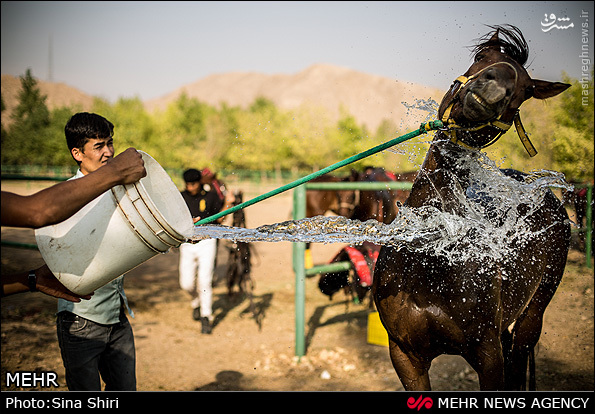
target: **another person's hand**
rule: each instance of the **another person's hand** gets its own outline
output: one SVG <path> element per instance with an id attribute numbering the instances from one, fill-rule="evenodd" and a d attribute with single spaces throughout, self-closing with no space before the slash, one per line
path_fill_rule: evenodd
<path id="1" fill-rule="evenodd" d="M 91 299 L 92 294 L 86 295 L 77 295 L 66 288 L 54 275 L 50 270 L 47 265 L 45 265 L 35 270 L 35 273 L 37 277 L 37 284 L 36 286 L 37 290 L 47 295 L 68 300 L 72 302 L 80 302 L 82 298 L 86 300 Z"/>
<path id="2" fill-rule="evenodd" d="M 142 156 L 137 150 L 131 147 L 108 161 L 105 168 L 112 168 L 115 175 L 119 177 L 118 184 L 130 184 L 138 181 L 147 175 Z"/>

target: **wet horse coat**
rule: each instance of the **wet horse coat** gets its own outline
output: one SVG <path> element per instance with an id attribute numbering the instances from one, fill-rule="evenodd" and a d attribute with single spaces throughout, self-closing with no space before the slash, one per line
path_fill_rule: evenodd
<path id="1" fill-rule="evenodd" d="M 411 246 L 382 248 L 375 268 L 373 294 L 383 324 L 389 335 L 390 357 L 405 390 L 431 390 L 428 373 L 432 360 L 442 354 L 462 355 L 477 373 L 482 390 L 525 389 L 527 362 L 540 336 L 543 314 L 563 275 L 569 245 L 570 229 L 566 212 L 557 198 L 548 189 L 537 207 L 521 203 L 514 210 L 495 217 L 483 217 L 498 227 L 498 219 L 507 218 L 506 214 L 515 214 L 533 236 L 528 242 L 512 232 L 506 240 L 506 253 L 502 258 L 450 261 L 444 256 L 427 250 L 421 251 Z M 476 48 L 475 61 L 464 76 L 458 78 L 442 100 L 438 115 L 447 126 L 447 131 L 437 131 L 405 206 L 415 209 L 434 208 L 441 212 L 464 217 L 469 213 L 467 204 L 476 184 L 471 181 L 469 163 L 479 156 L 477 149 L 493 143 L 518 117 L 518 109 L 523 102 L 531 97 L 543 99 L 557 95 L 570 85 L 531 79 L 524 68 L 528 54 L 526 43 L 518 28 L 497 26 Z M 470 232 L 467 245 L 461 243 L 453 247 L 455 255 L 461 256 L 477 244 Z M 526 174 L 512 171 L 493 171 L 506 179 L 523 181 Z"/>

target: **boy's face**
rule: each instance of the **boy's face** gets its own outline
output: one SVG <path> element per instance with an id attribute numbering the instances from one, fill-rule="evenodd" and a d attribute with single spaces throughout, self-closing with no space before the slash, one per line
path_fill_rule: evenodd
<path id="1" fill-rule="evenodd" d="M 197 195 L 200 189 L 200 182 L 198 181 L 195 182 L 187 182 L 185 183 L 186 187 L 186 190 L 192 195 Z"/>
<path id="2" fill-rule="evenodd" d="M 101 138 L 100 139 L 94 138 L 89 139 L 82 149 L 76 148 L 72 148 L 72 154 L 75 160 L 80 161 L 80 170 L 85 175 L 96 170 L 105 164 L 108 160 L 114 156 L 113 137 Z"/>

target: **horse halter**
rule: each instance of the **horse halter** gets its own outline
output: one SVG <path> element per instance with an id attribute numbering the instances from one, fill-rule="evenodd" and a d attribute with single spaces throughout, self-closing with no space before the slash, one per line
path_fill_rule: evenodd
<path id="1" fill-rule="evenodd" d="M 357 203 L 357 199 L 353 202 L 339 201 L 341 200 L 338 191 L 337 194 L 337 200 L 338 208 L 336 208 L 340 211 L 342 209 L 347 209 L 351 215 L 354 211 Z"/>
<path id="2" fill-rule="evenodd" d="M 487 66 L 471 76 L 460 76 L 456 78 L 450 89 L 458 88 L 453 93 L 451 100 L 444 113 L 441 119 L 445 127 L 444 131 L 448 136 L 452 142 L 470 149 L 483 149 L 495 143 L 503 134 L 509 130 L 514 122 L 517 133 L 525 149 L 531 157 L 536 155 L 537 151 L 531 142 L 522 124 L 520 117 L 520 110 L 516 111 L 512 122 L 506 122 L 501 119 L 503 112 L 495 119 L 475 127 L 464 127 L 457 124 L 451 117 L 451 112 L 456 98 L 468 82 L 477 77 L 484 71 L 493 66 L 502 64 L 510 66 L 513 70 L 515 74 L 515 87 L 518 79 L 518 74 L 516 68 L 511 64 L 507 62 L 497 62 Z M 493 127 L 499 130 L 498 134 L 487 143 L 478 147 L 465 142 L 462 135 L 457 136 L 457 131 L 473 132 L 486 127 Z"/>

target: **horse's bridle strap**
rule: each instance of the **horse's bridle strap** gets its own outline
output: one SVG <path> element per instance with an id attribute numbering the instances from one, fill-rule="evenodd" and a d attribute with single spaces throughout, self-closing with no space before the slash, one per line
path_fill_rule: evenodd
<path id="1" fill-rule="evenodd" d="M 536 155 L 537 151 L 530 140 L 528 135 L 525 130 L 522 124 L 519 111 L 518 110 L 514 118 L 514 122 L 517 133 L 523 145 L 530 156 L 532 157 Z"/>

